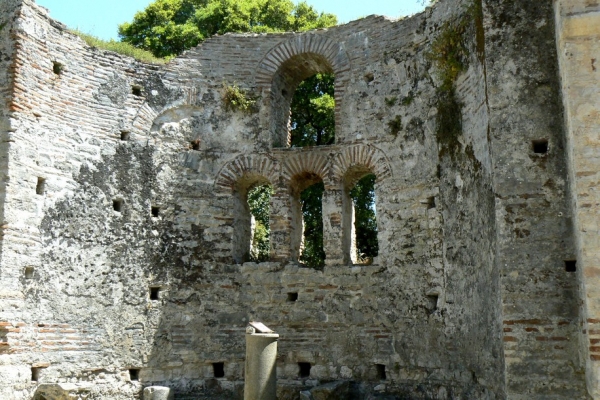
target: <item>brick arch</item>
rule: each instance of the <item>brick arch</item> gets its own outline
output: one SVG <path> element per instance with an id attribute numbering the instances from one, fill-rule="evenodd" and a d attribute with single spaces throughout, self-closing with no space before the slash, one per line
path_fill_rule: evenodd
<path id="1" fill-rule="evenodd" d="M 370 145 L 354 145 L 344 149 L 333 158 L 330 168 L 331 172 L 331 181 L 337 184 L 342 184 L 347 173 L 354 168 L 363 168 L 369 171 L 375 175 L 378 183 L 387 178 L 392 176 L 392 168 L 386 155 L 379 149 Z"/>
<path id="2" fill-rule="evenodd" d="M 342 45 L 320 35 L 308 33 L 297 36 L 286 42 L 281 43 L 270 50 L 260 62 L 256 74 L 256 83 L 259 88 L 269 91 L 273 78 L 285 61 L 297 56 L 311 53 L 321 55 L 328 61 L 332 68 L 336 79 L 336 101 L 342 97 L 346 85 L 349 81 L 350 61 Z M 338 94 L 338 80 L 340 85 L 340 89 Z"/>
<path id="3" fill-rule="evenodd" d="M 305 79 L 316 73 L 333 73 L 335 77 L 335 87 L 334 91 L 335 105 L 335 123 L 337 127 L 342 127 L 341 108 L 341 103 L 350 79 L 350 60 L 344 48 L 340 44 L 318 34 L 312 33 L 298 34 L 291 39 L 276 46 L 269 51 L 259 63 L 255 75 L 256 86 L 261 93 L 266 105 L 270 111 L 271 131 L 272 142 L 274 147 L 286 147 L 290 142 L 289 119 L 290 115 L 289 108 L 296 87 Z"/>
<path id="4" fill-rule="evenodd" d="M 266 178 L 272 185 L 276 184 L 279 178 L 281 168 L 278 162 L 264 155 L 240 155 L 223 166 L 216 177 L 214 186 L 216 195 L 226 195 L 231 194 L 237 184 L 249 176 Z"/>
<path id="5" fill-rule="evenodd" d="M 145 136 L 150 132 L 156 130 L 161 123 L 170 122 L 178 122 L 185 118 L 189 118 L 193 113 L 201 108 L 197 101 L 198 90 L 193 87 L 183 87 L 177 99 L 162 107 L 154 107 L 149 104 L 147 100 L 138 108 L 132 120 L 125 122 L 125 127 L 132 132 L 141 136 Z M 169 120 L 169 115 L 173 117 Z"/>
<path id="6" fill-rule="evenodd" d="M 297 177 L 307 173 L 319 176 L 323 181 L 326 186 L 329 182 L 329 176 L 327 167 L 328 161 L 326 157 L 312 152 L 300 152 L 302 153 L 295 154 L 285 158 L 284 165 L 283 179 L 289 184 L 294 177 Z"/>

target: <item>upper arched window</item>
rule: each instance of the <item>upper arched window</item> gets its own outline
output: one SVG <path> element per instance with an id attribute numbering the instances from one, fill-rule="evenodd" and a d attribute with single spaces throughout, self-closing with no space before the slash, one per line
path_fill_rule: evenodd
<path id="1" fill-rule="evenodd" d="M 283 63 L 274 77 L 271 92 L 273 143 L 273 147 L 300 147 L 314 145 L 334 144 L 335 139 L 335 84 L 333 70 L 326 58 L 318 54 L 312 53 L 303 53 L 292 57 Z"/>
<path id="2" fill-rule="evenodd" d="M 301 82 L 296 89 L 293 96 L 290 108 L 290 147 L 298 147 L 329 145 L 335 143 L 335 115 L 334 78 L 334 74 L 316 74 Z"/>

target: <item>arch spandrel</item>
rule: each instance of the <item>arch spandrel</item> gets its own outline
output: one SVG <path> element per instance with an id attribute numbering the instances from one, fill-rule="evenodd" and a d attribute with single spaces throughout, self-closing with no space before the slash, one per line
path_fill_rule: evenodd
<path id="1" fill-rule="evenodd" d="M 344 179 L 346 175 L 352 168 L 361 167 L 367 169 L 376 176 L 377 182 L 380 182 L 392 176 L 392 170 L 391 165 L 387 157 L 383 151 L 371 145 L 354 145 L 343 148 L 341 152 L 334 156 L 329 167 L 331 174 L 331 182 L 336 185 L 340 185 L 344 184 Z"/>
<path id="2" fill-rule="evenodd" d="M 272 185 L 276 184 L 281 173 L 281 167 L 277 161 L 264 155 L 241 155 L 227 163 L 222 167 L 215 180 L 214 187 L 215 194 L 220 195 L 227 195 L 232 193 L 235 188 L 236 184 L 244 179 L 248 176 L 258 176 L 266 178 Z"/>
<path id="3" fill-rule="evenodd" d="M 278 72 L 282 65 L 291 58 L 304 54 L 316 54 L 324 57 L 331 66 L 338 82 L 340 87 L 340 94 L 343 93 L 346 84 L 349 80 L 350 61 L 344 49 L 340 44 L 322 36 L 312 33 L 308 33 L 299 35 L 272 48 L 259 63 L 256 74 L 256 84 L 262 90 L 270 91 L 273 78 Z M 336 82 L 336 97 L 338 93 Z"/>
<path id="4" fill-rule="evenodd" d="M 328 166 L 328 158 L 325 156 L 316 152 L 305 151 L 285 158 L 283 172 L 283 179 L 288 186 L 293 178 L 308 173 L 318 175 L 326 186 L 330 184 L 327 166 Z"/>

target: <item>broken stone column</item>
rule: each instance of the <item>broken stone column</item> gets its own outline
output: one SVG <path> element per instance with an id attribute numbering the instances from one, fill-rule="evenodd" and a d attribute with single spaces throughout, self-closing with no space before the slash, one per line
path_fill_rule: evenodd
<path id="1" fill-rule="evenodd" d="M 143 392 L 143 400 L 174 400 L 174 392 L 169 389 L 171 388 L 159 386 L 151 386 L 145 388 Z"/>
<path id="2" fill-rule="evenodd" d="M 244 400 L 276 400 L 276 369 L 277 343 L 279 336 L 263 324 L 259 322 L 250 322 L 246 330 L 246 349 L 245 372 Z"/>

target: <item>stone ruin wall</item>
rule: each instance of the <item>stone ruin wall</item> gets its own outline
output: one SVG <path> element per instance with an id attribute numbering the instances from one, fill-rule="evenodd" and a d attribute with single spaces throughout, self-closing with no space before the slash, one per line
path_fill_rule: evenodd
<path id="1" fill-rule="evenodd" d="M 213 38 L 164 66 L 144 65 L 126 57 L 90 48 L 30 1 L 1 1 L 0 12 L 0 92 L 9 105 L 0 111 L 4 173 L 0 315 L 0 397 L 26 399 L 50 389 L 45 384 L 63 383 L 101 398 L 137 398 L 143 385 L 162 384 L 183 392 L 240 393 L 243 388 L 244 328 L 248 320 L 259 320 L 280 333 L 278 371 L 281 398 L 287 398 L 305 386 L 335 380 L 352 380 L 354 393 L 364 397 L 383 383 L 386 392 L 416 398 L 586 398 L 579 344 L 578 276 L 564 271 L 563 261 L 575 258 L 553 16 L 551 2 L 484 1 L 469 43 L 469 68 L 456 82 L 463 129 L 458 152 L 438 140 L 436 71 L 426 54 L 447 21 L 473 15 L 470 1 L 447 0 L 421 14 L 399 21 L 370 17 L 337 27 L 303 34 L 227 35 Z M 286 96 L 293 92 L 294 72 L 289 57 L 309 68 L 333 69 L 336 77 L 336 145 L 303 149 L 273 148 L 285 138 Z M 344 182 L 354 170 L 375 172 L 380 254 L 371 266 L 348 266 L 345 241 Z M 323 202 L 326 266 L 323 272 L 299 267 L 294 261 L 294 202 L 289 189 L 300 186 L 307 172 L 321 177 L 326 187 Z M 239 227 L 244 221 L 238 198 L 251 183 L 266 180 L 276 189 L 271 204 L 272 263 L 234 263 Z M 258 111 L 250 114 L 224 110 L 223 83 L 235 83 L 260 97 Z M 531 141 L 548 138 L 548 154 L 534 154 Z M 312 367 L 309 379 L 298 378 L 298 362 L 310 362 Z M 225 377 L 213 378 L 214 362 L 224 362 Z M 376 364 L 386 365 L 386 381 L 378 380 Z M 160 288 L 158 301 L 149 299 L 150 287 Z M 113 200 L 123 201 L 122 212 L 113 211 Z M 139 369 L 139 381 L 131 380 L 130 369 Z M 64 66 L 60 74 L 53 73 L 53 62 Z M 40 177 L 45 194 L 35 194 Z M 398 133 L 388 123 L 402 121 Z M 38 382 L 32 382 L 32 368 L 39 372 Z M 288 301 L 288 293 L 298 293 L 297 301 Z M 151 207 L 159 207 L 159 217 L 152 217 Z"/>
<path id="2" fill-rule="evenodd" d="M 600 388 L 598 371 L 600 364 L 600 320 L 598 288 L 599 267 L 598 246 L 598 172 L 600 168 L 597 155 L 600 126 L 598 96 L 600 92 L 600 75 L 598 64 L 600 49 L 600 6 L 598 2 L 570 1 L 565 0 L 555 3 L 555 14 L 557 22 L 557 41 L 565 118 L 568 167 L 570 190 L 569 202 L 573 210 L 574 236 L 578 266 L 578 275 L 581 323 L 581 354 L 586 366 L 586 378 L 589 392 L 595 398 L 600 397 Z"/>
<path id="3" fill-rule="evenodd" d="M 579 313 L 578 308 L 577 274 L 565 271 L 564 260 L 576 260 L 572 228 L 572 213 L 568 198 L 569 187 L 565 151 L 565 142 L 555 37 L 553 3 L 548 1 L 523 3 L 519 6 L 504 2 L 487 2 L 486 19 L 486 66 L 490 115 L 490 145 L 493 162 L 494 190 L 496 197 L 497 255 L 496 261 L 500 274 L 506 371 L 506 389 L 510 398 L 585 398 L 580 378 L 583 374 L 583 363 L 578 350 Z M 545 154 L 534 154 L 531 143 L 539 139 L 547 139 L 549 151 Z"/>

